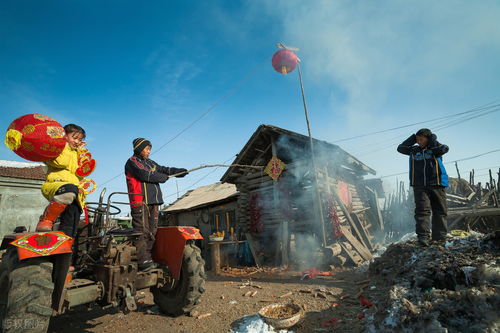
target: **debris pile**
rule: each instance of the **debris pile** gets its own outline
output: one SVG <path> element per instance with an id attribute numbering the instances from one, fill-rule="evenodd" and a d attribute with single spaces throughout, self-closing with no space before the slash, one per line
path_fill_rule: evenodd
<path id="1" fill-rule="evenodd" d="M 418 246 L 416 241 L 411 241 L 393 244 L 388 247 L 387 251 L 374 261 L 369 268 L 372 281 L 376 281 L 377 291 L 374 295 L 374 306 L 366 311 L 368 331 L 431 332 L 462 332 L 466 327 L 469 332 L 495 331 L 500 329 L 500 260 L 500 231 L 489 235 L 474 233 L 466 237 L 454 237 L 448 240 L 444 246 L 436 244 L 426 248 Z"/>

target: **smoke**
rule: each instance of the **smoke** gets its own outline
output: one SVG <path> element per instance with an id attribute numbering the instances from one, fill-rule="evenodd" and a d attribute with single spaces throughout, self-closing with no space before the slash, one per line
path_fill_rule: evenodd
<path id="1" fill-rule="evenodd" d="M 342 91 L 333 92 L 334 109 L 347 116 L 351 126 L 373 125 L 373 121 L 383 123 L 379 111 L 408 111 L 415 107 L 420 110 L 423 100 L 431 100 L 435 104 L 437 99 L 468 94 L 466 87 L 477 90 L 466 82 L 474 77 L 480 80 L 495 76 L 490 72 L 497 60 L 500 49 L 500 30 L 497 25 L 500 14 L 500 3 L 494 0 L 478 1 L 457 0 L 443 1 L 404 1 L 392 0 L 381 2 L 338 0 L 308 1 L 286 0 L 269 2 L 263 0 L 257 5 L 278 22 L 284 41 L 300 48 L 299 55 L 303 61 L 303 66 L 309 79 L 319 84 L 333 85 Z M 339 110 L 339 98 L 345 94 L 346 101 Z M 394 110 L 384 110 L 388 104 L 395 105 Z"/>
<path id="2" fill-rule="evenodd" d="M 323 231 L 324 226 L 328 245 L 334 241 L 333 230 L 332 226 L 329 222 L 329 218 L 327 210 L 329 199 L 327 190 L 329 186 L 331 191 L 337 191 L 336 181 L 328 185 L 323 177 L 318 179 L 318 189 L 314 177 L 312 158 L 310 147 L 308 140 L 298 140 L 292 136 L 281 135 L 276 141 L 276 154 L 287 166 L 275 185 L 277 192 L 276 197 L 268 183 L 259 188 L 259 206 L 262 212 L 265 228 L 269 228 L 269 224 L 275 225 L 281 221 L 288 221 L 289 231 L 293 236 L 290 248 L 290 258 L 293 263 L 299 265 L 300 269 L 323 266 L 328 263 L 322 255 Z M 345 168 L 345 160 L 341 157 L 341 153 L 322 142 L 314 141 L 314 154 L 317 170 L 329 169 L 330 177 L 337 179 L 336 175 L 340 168 Z M 283 230 L 276 228 L 275 237 L 277 242 L 281 242 Z M 321 191 L 321 201 L 318 200 L 317 191 Z M 269 216 L 274 222 L 269 223 Z M 321 218 L 320 209 L 323 214 Z"/>

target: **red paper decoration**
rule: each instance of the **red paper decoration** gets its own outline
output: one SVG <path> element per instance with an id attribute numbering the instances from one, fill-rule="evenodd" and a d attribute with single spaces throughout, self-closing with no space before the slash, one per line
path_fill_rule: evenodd
<path id="1" fill-rule="evenodd" d="M 19 156 L 30 161 L 44 161 L 51 160 L 59 156 L 65 146 L 66 142 L 64 135 L 64 128 L 56 121 L 50 117 L 38 114 L 28 114 L 18 118 L 11 123 L 7 130 L 5 140 L 5 144 Z"/>

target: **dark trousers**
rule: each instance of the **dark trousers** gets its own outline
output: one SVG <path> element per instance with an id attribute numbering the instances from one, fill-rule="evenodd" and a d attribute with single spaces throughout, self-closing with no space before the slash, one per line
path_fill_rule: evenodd
<path id="1" fill-rule="evenodd" d="M 158 205 L 144 205 L 137 207 L 132 207 L 131 211 L 133 228 L 135 232 L 142 233 L 136 243 L 137 254 L 138 262 L 141 263 L 148 260 L 152 260 L 151 252 L 152 252 L 158 225 Z"/>
<path id="2" fill-rule="evenodd" d="M 447 212 L 446 193 L 444 187 L 414 187 L 415 210 L 416 232 L 418 238 L 429 239 L 431 235 L 431 229 L 430 225 L 432 213 L 432 240 L 441 240 L 445 239 L 447 231 L 447 221 L 446 223 Z"/>
<path id="3" fill-rule="evenodd" d="M 60 222 L 58 230 L 63 231 L 67 235 L 71 237 L 75 238 L 77 232 L 77 228 L 80 220 L 80 216 L 82 212 L 76 200 L 72 204 L 68 205 L 60 215 Z"/>

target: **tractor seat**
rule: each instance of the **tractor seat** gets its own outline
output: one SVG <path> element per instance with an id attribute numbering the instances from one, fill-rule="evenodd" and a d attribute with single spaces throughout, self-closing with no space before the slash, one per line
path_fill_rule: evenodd
<path id="1" fill-rule="evenodd" d="M 133 228 L 127 228 L 125 229 L 113 229 L 108 231 L 107 234 L 114 235 L 132 236 L 136 236 L 141 235 L 141 233 L 137 233 Z"/>

